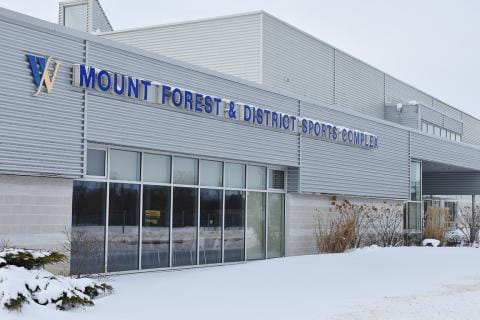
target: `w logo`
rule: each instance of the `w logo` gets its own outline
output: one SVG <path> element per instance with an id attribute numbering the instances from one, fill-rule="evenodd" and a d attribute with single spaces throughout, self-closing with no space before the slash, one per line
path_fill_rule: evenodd
<path id="1" fill-rule="evenodd" d="M 52 57 L 47 57 L 37 56 L 26 54 L 27 58 L 29 62 L 32 73 L 37 89 L 37 91 L 32 95 L 36 96 L 40 93 L 43 86 L 45 86 L 48 94 L 53 90 L 54 82 L 60 67 L 60 61 L 56 61 L 53 67 L 52 63 L 53 72 L 51 77 L 49 73 L 50 65 L 52 62 Z"/>

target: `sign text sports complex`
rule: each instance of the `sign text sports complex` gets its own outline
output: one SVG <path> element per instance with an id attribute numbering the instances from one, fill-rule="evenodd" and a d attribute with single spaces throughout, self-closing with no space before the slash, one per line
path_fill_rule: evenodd
<path id="1" fill-rule="evenodd" d="M 93 89 L 107 93 L 125 96 L 130 98 L 168 106 L 189 112 L 202 113 L 213 116 L 225 118 L 229 120 L 245 122 L 256 126 L 265 127 L 296 133 L 316 138 L 348 145 L 352 145 L 370 149 L 378 148 L 378 137 L 370 133 L 306 118 L 301 118 L 291 114 L 282 113 L 214 96 L 191 91 L 125 75 L 111 72 L 103 69 L 99 69 L 82 64 L 78 64 L 73 67 L 73 85 L 88 89 Z"/>

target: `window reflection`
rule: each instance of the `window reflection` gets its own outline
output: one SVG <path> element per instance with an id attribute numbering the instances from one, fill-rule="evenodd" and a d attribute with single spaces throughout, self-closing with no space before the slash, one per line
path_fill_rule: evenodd
<path id="1" fill-rule="evenodd" d="M 247 197 L 247 213 L 248 211 L 246 236 L 247 240 L 247 254 L 248 260 L 261 259 L 265 259 L 265 217 L 266 197 L 266 193 L 258 192 L 248 192 Z"/>
<path id="2" fill-rule="evenodd" d="M 280 257 L 284 255 L 284 195 L 280 193 L 269 193 L 268 198 L 268 239 L 267 243 L 268 247 L 267 254 L 268 252 L 268 258 L 273 258 Z"/>
<path id="3" fill-rule="evenodd" d="M 173 258 L 172 265 L 177 266 L 194 265 L 197 261 L 197 202 L 197 188 L 174 187 L 173 190 L 173 218 L 172 241 Z"/>
<path id="4" fill-rule="evenodd" d="M 244 261 L 245 259 L 244 255 L 245 241 L 245 191 L 239 191 L 225 190 L 225 219 L 224 242 L 224 261 L 229 262 Z"/>
<path id="5" fill-rule="evenodd" d="M 221 262 L 222 239 L 222 224 L 223 194 L 222 190 L 214 189 L 202 189 L 200 192 L 200 224 L 199 247 L 200 264 L 219 263 Z"/>
<path id="6" fill-rule="evenodd" d="M 104 272 L 105 238 L 106 198 L 106 182 L 74 181 L 73 189 L 72 216 L 71 247 L 71 273 L 75 275 L 82 274 L 100 273 Z"/>
<path id="7" fill-rule="evenodd" d="M 262 166 L 187 158 L 112 149 L 105 151 L 89 150 L 88 173 L 98 175 L 109 173 L 100 181 L 74 181 L 72 234 L 84 232 L 93 237 L 92 245 L 96 248 L 93 254 L 81 253 L 80 242 L 72 242 L 72 273 L 104 272 L 106 259 L 108 272 L 139 269 L 140 260 L 142 269 L 162 268 L 216 263 L 231 262 L 278 257 L 284 255 L 285 172 Z M 416 166 L 412 163 L 412 200 L 421 197 L 418 179 L 421 173 L 416 171 Z M 105 223 L 108 217 L 107 250 L 105 255 Z M 87 270 L 81 271 L 81 259 L 87 261 Z M 101 166 L 109 156 L 109 167 Z M 107 213 L 107 200 L 110 206 Z M 141 249 L 138 241 L 142 241 Z"/>
<path id="8" fill-rule="evenodd" d="M 169 246 L 170 224 L 170 187 L 162 186 L 144 185 L 143 194 L 142 234 L 142 269 L 169 267 Z"/>
<path id="9" fill-rule="evenodd" d="M 139 211 L 140 185 L 115 183 L 110 183 L 109 216 L 108 239 L 108 271 L 112 272 L 116 271 L 133 270 L 138 269 L 138 253 L 139 231 Z"/>
<path id="10" fill-rule="evenodd" d="M 179 157 L 174 157 L 174 184 L 191 185 L 198 185 L 198 159 L 183 158 Z"/>

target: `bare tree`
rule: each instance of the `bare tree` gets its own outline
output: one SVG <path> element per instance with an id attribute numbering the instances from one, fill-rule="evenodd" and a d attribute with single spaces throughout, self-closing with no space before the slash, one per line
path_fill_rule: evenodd
<path id="1" fill-rule="evenodd" d="M 473 206 L 465 206 L 459 209 L 459 214 L 457 220 L 457 224 L 458 228 L 471 245 L 476 241 L 477 241 L 478 233 L 480 225 L 480 206 L 475 206 L 475 210 L 472 210 Z"/>
<path id="2" fill-rule="evenodd" d="M 391 204 L 383 203 L 385 204 L 378 208 L 373 206 L 368 218 L 370 227 L 373 232 L 373 236 L 374 242 L 378 245 L 386 247 L 393 246 L 400 246 L 403 242 L 403 204 Z"/>
<path id="3" fill-rule="evenodd" d="M 11 248 L 12 246 L 9 239 L 2 239 L 0 242 L 0 250 L 4 250 L 8 248 Z"/>
<path id="4" fill-rule="evenodd" d="M 103 254 L 103 239 L 100 239 L 96 236 L 87 230 L 78 229 L 72 230 L 65 228 L 64 233 L 66 236 L 67 241 L 63 244 L 63 248 L 70 258 L 70 261 L 74 256 L 74 268 L 70 268 L 70 273 L 79 277 L 82 275 L 87 275 L 91 273 L 90 263 L 92 258 Z"/>
<path id="5" fill-rule="evenodd" d="M 351 215 L 347 216 L 343 215 L 338 215 L 330 221 L 327 225 L 322 224 L 320 217 L 317 217 L 316 236 L 316 241 L 317 251 L 320 253 L 340 253 L 344 252 L 353 246 L 357 222 L 355 216 Z"/>

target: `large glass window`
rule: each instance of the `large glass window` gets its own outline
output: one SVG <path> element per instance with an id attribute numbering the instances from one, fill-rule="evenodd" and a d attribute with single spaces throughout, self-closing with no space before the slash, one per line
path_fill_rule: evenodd
<path id="1" fill-rule="evenodd" d="M 193 188 L 175 187 L 173 190 L 173 210 L 172 249 L 173 258 L 172 265 L 177 266 L 194 265 L 197 261 L 197 210 L 198 206 L 197 189 Z"/>
<path id="2" fill-rule="evenodd" d="M 421 163 L 419 162 L 411 162 L 410 186 L 411 191 L 410 198 L 411 201 L 421 201 Z"/>
<path id="3" fill-rule="evenodd" d="M 164 183 L 170 183 L 171 177 L 171 157 L 169 156 L 153 154 L 145 153 L 144 156 L 143 163 L 144 167 L 143 172 L 143 180 L 147 182 Z"/>
<path id="4" fill-rule="evenodd" d="M 267 247 L 268 258 L 274 258 L 284 256 L 284 194 L 278 193 L 268 193 L 268 214 Z"/>
<path id="5" fill-rule="evenodd" d="M 89 149 L 87 151 L 87 175 L 94 176 L 100 176 L 104 177 L 105 175 L 105 166 L 106 152 L 105 150 Z"/>
<path id="6" fill-rule="evenodd" d="M 277 189 L 281 190 L 284 189 L 285 185 L 285 176 L 284 178 L 285 172 L 282 170 L 269 170 L 269 177 L 268 188 L 273 189 Z"/>
<path id="7" fill-rule="evenodd" d="M 198 160 L 189 158 L 174 157 L 174 184 L 193 185 L 198 185 Z"/>
<path id="8" fill-rule="evenodd" d="M 244 253 L 245 245 L 245 192 L 243 191 L 225 190 L 225 215 L 224 246 L 224 262 L 229 262 L 244 261 L 245 259 Z"/>
<path id="9" fill-rule="evenodd" d="M 111 150 L 110 155 L 110 179 L 117 180 L 136 181 L 140 181 L 140 162 L 141 156 L 139 152 L 126 151 L 120 150 Z"/>
<path id="10" fill-rule="evenodd" d="M 422 229 L 421 216 L 421 203 L 419 202 L 409 202 L 408 205 L 408 215 L 407 226 L 405 227 L 411 231 L 421 231 Z"/>
<path id="11" fill-rule="evenodd" d="M 143 203 L 142 226 L 142 269 L 169 267 L 169 248 L 170 226 L 170 186 L 163 186 L 143 185 Z"/>
<path id="12" fill-rule="evenodd" d="M 262 192 L 248 192 L 247 197 L 247 228 L 246 232 L 247 252 L 247 256 L 248 260 L 263 259 L 265 258 L 265 231 L 266 197 L 266 193 Z"/>
<path id="13" fill-rule="evenodd" d="M 247 188 L 250 189 L 262 190 L 266 189 L 266 181 L 267 179 L 266 168 L 261 166 L 256 166 L 248 165 L 247 168 Z"/>
<path id="14" fill-rule="evenodd" d="M 121 271 L 138 269 L 139 221 L 140 185 L 132 184 L 110 183 L 109 196 L 109 214 L 108 237 L 108 272 Z"/>
<path id="15" fill-rule="evenodd" d="M 200 194 L 200 223 L 199 246 L 199 250 L 200 264 L 221 263 L 222 251 L 222 221 L 223 199 L 223 191 L 218 189 L 201 189 Z"/>
<path id="16" fill-rule="evenodd" d="M 107 184 L 104 182 L 74 181 L 73 186 L 72 220 L 71 241 L 71 274 L 76 275 L 83 274 L 100 273 L 104 272 L 105 260 L 104 262 L 105 250 L 105 234 L 106 202 Z"/>
<path id="17" fill-rule="evenodd" d="M 262 259 L 284 256 L 285 202 L 285 171 L 265 166 L 162 155 L 153 153 L 122 150 L 106 147 L 102 150 L 94 145 L 87 153 L 87 174 L 85 180 L 74 181 L 72 225 L 72 252 L 71 271 L 78 274 L 104 272 L 106 268 L 108 272 L 185 266 Z"/>
<path id="18" fill-rule="evenodd" d="M 236 163 L 225 163 L 225 186 L 229 188 L 245 188 L 245 165 Z"/>
<path id="19" fill-rule="evenodd" d="M 76 5 L 66 6 L 64 9 L 64 25 L 82 31 L 87 32 L 87 4 L 82 4 L 80 5 Z"/>
<path id="20" fill-rule="evenodd" d="M 201 160 L 200 165 L 201 169 L 200 170 L 201 175 L 200 182 L 202 186 L 223 187 L 223 163 L 218 161 Z"/>

